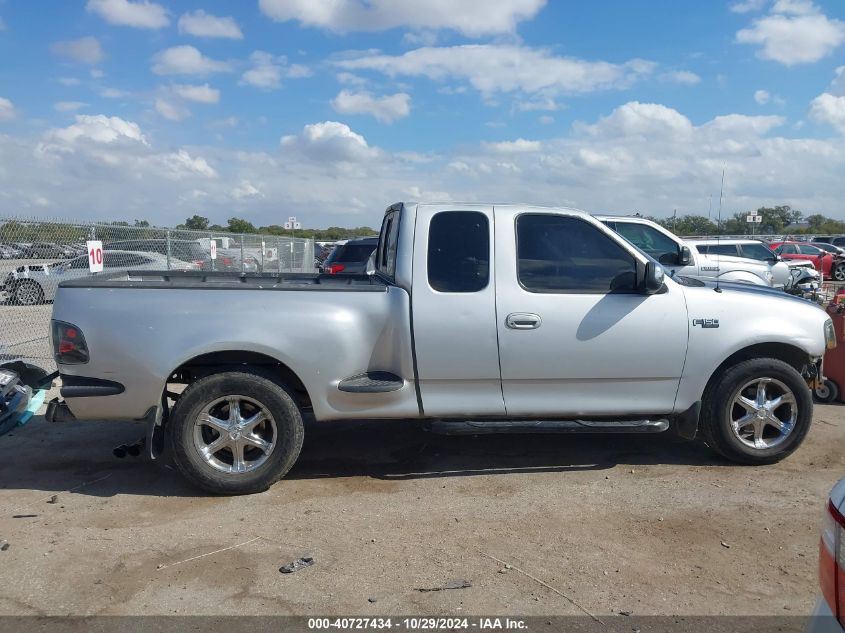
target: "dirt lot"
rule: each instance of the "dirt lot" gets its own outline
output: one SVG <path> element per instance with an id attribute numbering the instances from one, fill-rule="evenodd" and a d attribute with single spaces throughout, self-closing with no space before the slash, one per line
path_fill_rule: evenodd
<path id="1" fill-rule="evenodd" d="M 139 437 L 143 429 L 133 424 L 83 423 L 50 426 L 40 417 L 0 440 L 0 538 L 10 544 L 0 555 L 0 614 L 550 614 L 581 614 L 576 605 L 518 570 L 552 586 L 594 614 L 808 614 L 815 600 L 818 527 L 824 500 L 833 483 L 845 473 L 845 407 L 819 406 L 807 442 L 793 457 L 779 465 L 755 469 L 723 463 L 700 444 L 677 444 L 664 437 L 512 436 L 444 437 L 401 423 L 309 424 L 303 454 L 291 475 L 264 494 L 237 498 L 209 498 L 188 487 L 175 472 L 142 459 L 114 459 L 111 448 Z M 280 565 L 311 554 L 315 565 L 291 574 L 279 574 Z M 469 581 L 469 588 L 421 593 L 457 580 Z"/>

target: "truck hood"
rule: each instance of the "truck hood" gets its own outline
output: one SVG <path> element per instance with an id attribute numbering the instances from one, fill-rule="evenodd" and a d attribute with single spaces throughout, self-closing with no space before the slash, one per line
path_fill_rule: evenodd
<path id="1" fill-rule="evenodd" d="M 715 288 L 718 286 L 723 293 L 750 293 L 769 297 L 776 300 L 782 300 L 809 306 L 814 306 L 824 311 L 821 307 L 809 300 L 804 298 L 788 294 L 782 290 L 765 286 L 745 283 L 731 282 L 720 282 L 699 280 L 681 276 L 674 279 L 683 285 L 686 291 L 706 291 L 715 293 Z"/>

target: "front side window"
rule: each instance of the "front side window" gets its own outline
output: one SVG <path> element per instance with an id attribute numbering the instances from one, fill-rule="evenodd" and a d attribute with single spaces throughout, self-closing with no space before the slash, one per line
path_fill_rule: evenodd
<path id="1" fill-rule="evenodd" d="M 774 255 L 772 251 L 762 244 L 743 244 L 741 247 L 743 257 L 764 261 L 772 259 Z"/>
<path id="2" fill-rule="evenodd" d="M 463 293 L 477 292 L 488 286 L 490 255 L 490 232 L 488 218 L 482 213 L 471 211 L 449 211 L 438 213 L 432 217 L 429 229 L 427 259 L 427 268 L 429 284 L 435 290 L 440 292 Z"/>
<path id="3" fill-rule="evenodd" d="M 528 291 L 541 293 L 583 293 L 636 292 L 636 263 L 633 255 L 597 228 L 578 218 L 557 215 L 528 214 L 517 217 L 517 241 L 518 277 L 521 285 Z"/>
<path id="4" fill-rule="evenodd" d="M 678 245 L 670 238 L 661 232 L 649 226 L 637 223 L 617 222 L 615 229 L 623 237 L 656 260 L 665 264 L 678 264 Z"/>

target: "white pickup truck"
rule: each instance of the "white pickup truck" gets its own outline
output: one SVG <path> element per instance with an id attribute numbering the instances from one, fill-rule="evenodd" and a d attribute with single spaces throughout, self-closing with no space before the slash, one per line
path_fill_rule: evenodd
<path id="1" fill-rule="evenodd" d="M 663 266 L 591 216 L 572 209 L 520 205 L 397 203 L 386 210 L 371 274 L 342 275 L 132 271 L 62 282 L 53 305 L 52 343 L 62 382 L 61 399 L 49 404 L 48 420 L 146 420 L 149 446 L 158 449 L 161 436 L 178 469 L 197 485 L 216 493 L 246 493 L 265 489 L 292 468 L 303 442 L 305 411 L 322 423 L 346 419 L 434 420 L 457 432 L 515 431 L 650 433 L 669 431 L 691 440 L 699 429 L 706 443 L 728 459 L 747 464 L 768 464 L 783 458 L 799 447 L 811 425 L 812 399 L 808 385 L 817 383 L 826 346 L 836 345 L 832 321 L 821 307 L 770 288 L 725 282 L 719 286 L 678 275 L 664 278 Z"/>
<path id="2" fill-rule="evenodd" d="M 774 287 L 782 289 L 789 279 L 789 266 L 778 259 L 774 253 L 770 253 L 770 257 L 764 260 L 735 256 L 703 253 L 658 224 L 650 220 L 634 216 L 595 216 L 601 221 L 633 244 L 664 265 L 670 275 L 679 275 L 691 278 L 724 282 L 740 282 Z"/>

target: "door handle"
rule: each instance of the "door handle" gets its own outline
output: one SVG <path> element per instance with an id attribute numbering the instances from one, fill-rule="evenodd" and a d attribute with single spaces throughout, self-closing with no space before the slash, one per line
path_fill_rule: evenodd
<path id="1" fill-rule="evenodd" d="M 512 313 L 507 316 L 506 321 L 506 326 L 511 329 L 525 330 L 539 328 L 542 322 L 541 318 L 539 315 L 531 313 Z"/>

